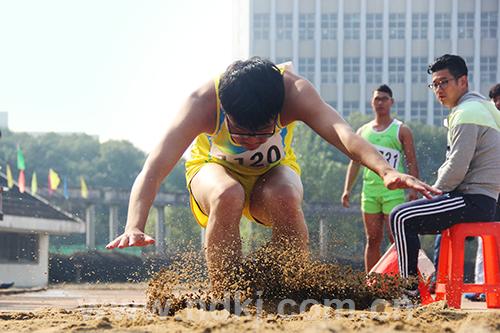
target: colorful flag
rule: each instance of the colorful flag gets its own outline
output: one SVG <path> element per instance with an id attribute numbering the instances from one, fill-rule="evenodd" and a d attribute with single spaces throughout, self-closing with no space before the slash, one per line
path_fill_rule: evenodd
<path id="1" fill-rule="evenodd" d="M 82 198 L 88 199 L 88 189 L 85 181 L 83 177 L 80 177 L 81 185 L 81 194 Z"/>
<path id="2" fill-rule="evenodd" d="M 24 193 L 25 191 L 25 174 L 23 169 L 19 170 L 18 185 L 20 193 Z"/>
<path id="3" fill-rule="evenodd" d="M 60 183 L 60 179 L 58 175 L 54 170 L 50 168 L 49 171 L 48 179 L 49 191 L 51 192 L 55 191 L 58 187 Z"/>
<path id="4" fill-rule="evenodd" d="M 12 172 L 9 164 L 7 164 L 6 170 L 7 182 L 8 188 L 12 188 L 14 184 L 14 182 Z"/>
<path id="5" fill-rule="evenodd" d="M 31 182 L 31 194 L 34 195 L 36 194 L 38 189 L 37 178 L 36 172 L 33 172 Z"/>
<path id="6" fill-rule="evenodd" d="M 17 147 L 17 166 L 18 170 L 25 170 L 25 161 L 23 153 L 19 145 Z"/>
<path id="7" fill-rule="evenodd" d="M 64 176 L 63 181 L 63 195 L 65 199 L 68 199 L 69 197 L 68 187 L 67 182 L 67 178 L 68 177 Z"/>

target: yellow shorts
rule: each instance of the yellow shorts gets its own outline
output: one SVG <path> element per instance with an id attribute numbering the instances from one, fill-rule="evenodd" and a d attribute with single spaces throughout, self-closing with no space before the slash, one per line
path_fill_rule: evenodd
<path id="1" fill-rule="evenodd" d="M 198 223 L 202 227 L 206 227 L 208 222 L 208 216 L 204 213 L 192 194 L 191 187 L 191 181 L 201 168 L 208 163 L 215 163 L 222 165 L 214 161 L 199 163 L 192 165 L 186 169 L 186 177 L 187 185 L 190 195 L 190 205 L 194 216 Z M 261 175 L 243 175 L 225 167 L 228 172 L 242 185 L 245 193 L 245 204 L 243 210 L 243 216 L 252 221 L 259 222 L 250 214 L 250 196 L 256 182 Z M 289 167 L 300 176 L 300 168 L 295 160 L 286 160 L 277 165 L 285 165 Z"/>

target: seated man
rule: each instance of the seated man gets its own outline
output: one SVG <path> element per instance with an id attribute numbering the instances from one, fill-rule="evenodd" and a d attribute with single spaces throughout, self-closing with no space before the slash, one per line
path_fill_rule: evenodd
<path id="1" fill-rule="evenodd" d="M 212 284 L 222 285 L 221 279 L 228 275 L 227 270 L 236 267 L 241 258 L 241 244 L 239 226 L 242 215 L 272 228 L 272 241 L 278 246 L 284 237 L 305 254 L 308 246 L 308 233 L 302 209 L 303 190 L 300 178 L 300 170 L 291 147 L 293 131 L 296 121 L 303 121 L 326 140 L 357 162 L 365 165 L 381 177 L 388 188 L 412 188 L 428 195 L 440 192 L 412 176 L 398 172 L 385 161 L 375 148 L 353 132 L 351 128 L 334 109 L 324 102 L 309 82 L 293 73 L 287 66 L 277 66 L 269 61 L 256 57 L 246 61 L 235 61 L 217 80 L 208 82 L 191 94 L 178 114 L 170 124 L 162 140 L 148 157 L 132 188 L 129 205 L 127 224 L 124 233 L 108 244 L 107 248 L 148 245 L 155 241 L 143 233 L 149 210 L 162 181 L 169 173 L 194 139 L 190 158 L 186 163 L 186 178 L 191 197 L 191 206 L 198 223 L 206 229 L 205 251 L 209 274 Z"/>
<path id="2" fill-rule="evenodd" d="M 417 253 L 420 247 L 419 234 L 433 234 L 460 222 L 493 221 L 495 212 L 496 203 L 500 190 L 500 114 L 491 102 L 482 96 L 468 90 L 468 70 L 464 61 L 460 56 L 446 54 L 438 58 L 429 67 L 428 71 L 432 76 L 432 82 L 429 86 L 434 92 L 440 103 L 450 109 L 447 125 L 448 129 L 448 143 L 446 159 L 438 171 L 438 178 L 434 186 L 445 193 L 430 199 L 422 199 L 400 205 L 391 212 L 390 220 L 397 250 L 400 272 L 403 277 L 417 276 Z M 417 287 L 415 284 L 408 294 L 416 294 Z"/>

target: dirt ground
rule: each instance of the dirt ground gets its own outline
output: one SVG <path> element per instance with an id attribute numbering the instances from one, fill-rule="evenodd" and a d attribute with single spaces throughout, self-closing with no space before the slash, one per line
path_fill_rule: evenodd
<path id="1" fill-rule="evenodd" d="M 485 309 L 485 303 L 472 303 L 464 300 L 463 309 L 459 310 L 448 309 L 444 303 L 435 303 L 425 307 L 401 310 L 386 305 L 380 307 L 375 311 L 358 311 L 336 310 L 320 305 L 313 305 L 309 310 L 299 314 L 289 315 L 232 315 L 226 311 L 206 311 L 194 309 L 185 309 L 171 317 L 154 315 L 145 309 L 147 284 L 100 284 L 96 285 L 57 285 L 41 291 L 20 293 L 6 292 L 0 293 L 0 332 L 144 332 L 276 332 L 393 332 L 397 331 L 424 332 L 500 332 L 500 310 Z"/>

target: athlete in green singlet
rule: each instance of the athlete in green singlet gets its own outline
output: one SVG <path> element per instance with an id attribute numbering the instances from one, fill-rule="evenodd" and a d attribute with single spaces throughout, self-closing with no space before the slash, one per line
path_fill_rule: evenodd
<path id="1" fill-rule="evenodd" d="M 411 130 L 400 121 L 391 117 L 391 108 L 394 102 L 391 89 L 386 85 L 382 85 L 374 90 L 371 103 L 376 118 L 360 128 L 357 133 L 373 145 L 394 169 L 401 171 L 404 169 L 402 161 L 404 156 L 409 174 L 418 177 L 418 169 Z M 406 201 L 404 190 L 389 190 L 384 187 L 382 179 L 369 169 L 364 168 L 363 175 L 363 185 L 361 203 L 366 236 L 365 259 L 365 268 L 368 273 L 382 255 L 380 249 L 384 234 L 384 223 L 388 232 L 390 241 L 394 242 L 388 227 L 388 215 L 394 207 Z M 351 161 L 348 167 L 342 200 L 344 206 L 349 208 L 350 195 L 361 165 Z M 415 191 L 409 191 L 409 200 L 417 199 L 417 195 Z"/>

